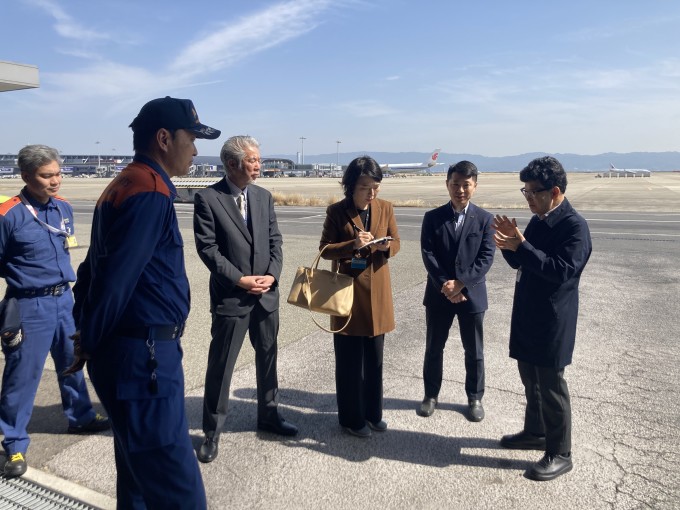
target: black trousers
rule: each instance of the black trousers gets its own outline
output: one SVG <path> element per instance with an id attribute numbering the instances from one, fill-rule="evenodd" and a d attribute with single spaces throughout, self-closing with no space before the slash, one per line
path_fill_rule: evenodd
<path id="1" fill-rule="evenodd" d="M 334 344 L 336 367 L 336 390 L 339 422 L 341 426 L 356 429 L 364 427 L 367 421 L 376 423 L 382 420 L 383 398 L 383 365 L 384 335 L 372 337 L 334 334 Z"/>
<path id="2" fill-rule="evenodd" d="M 442 383 L 444 350 L 454 318 L 457 314 L 462 344 L 464 349 L 466 377 L 465 376 L 465 391 L 469 400 L 481 400 L 484 394 L 485 384 L 485 378 L 483 344 L 483 326 L 484 312 L 476 313 L 456 313 L 454 308 L 436 308 L 426 307 L 426 348 L 423 369 L 423 376 L 426 398 L 438 398 Z"/>
<path id="3" fill-rule="evenodd" d="M 278 420 L 276 396 L 278 392 L 277 365 L 277 339 L 279 327 L 279 311 L 267 312 L 258 305 L 249 314 L 239 317 L 224 316 L 213 313 L 211 330 L 212 336 L 209 352 L 205 383 L 203 414 L 203 431 L 208 435 L 218 434 L 223 430 L 228 407 L 231 381 L 236 361 L 247 331 L 255 352 L 258 410 L 258 422 L 266 421 L 273 422 Z"/>
<path id="4" fill-rule="evenodd" d="M 533 434 L 546 437 L 546 452 L 553 454 L 567 453 L 571 451 L 571 414 L 570 397 L 567 384 L 564 378 L 564 369 L 541 367 L 518 360 L 518 367 L 520 376 L 525 389 L 527 404 L 525 414 L 524 430 Z"/>

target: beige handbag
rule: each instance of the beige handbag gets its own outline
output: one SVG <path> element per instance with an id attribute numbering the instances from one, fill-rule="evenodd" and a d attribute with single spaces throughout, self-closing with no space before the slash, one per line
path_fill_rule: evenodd
<path id="1" fill-rule="evenodd" d="M 311 267 L 298 267 L 287 301 L 290 304 L 307 309 L 311 312 L 315 312 L 342 317 L 347 317 L 347 321 L 343 327 L 337 330 L 331 330 L 324 327 L 312 316 L 313 321 L 322 329 L 331 333 L 336 333 L 345 329 L 350 322 L 353 299 L 353 277 L 334 271 L 318 269 L 318 264 L 322 254 L 327 246 L 325 246 L 316 257 Z"/>

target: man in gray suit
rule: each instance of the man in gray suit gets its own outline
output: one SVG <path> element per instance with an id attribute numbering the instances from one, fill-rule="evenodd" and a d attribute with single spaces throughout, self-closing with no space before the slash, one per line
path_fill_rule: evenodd
<path id="1" fill-rule="evenodd" d="M 253 184 L 260 171 L 259 143 L 251 136 L 234 136 L 225 142 L 220 154 L 227 176 L 217 183 L 197 193 L 195 197 L 194 222 L 195 241 L 199 256 L 211 272 L 209 283 L 212 319 L 212 339 L 208 356 L 203 409 L 203 428 L 205 439 L 198 453 L 198 459 L 206 464 L 217 457 L 219 435 L 225 423 L 232 375 L 237 357 L 247 331 L 255 351 L 258 407 L 258 429 L 286 436 L 297 435 L 298 429 L 279 415 L 276 400 L 278 390 L 277 371 L 277 340 L 279 325 L 279 297 L 278 282 L 282 266 L 282 237 L 278 227 L 271 194 L 266 190 Z"/>

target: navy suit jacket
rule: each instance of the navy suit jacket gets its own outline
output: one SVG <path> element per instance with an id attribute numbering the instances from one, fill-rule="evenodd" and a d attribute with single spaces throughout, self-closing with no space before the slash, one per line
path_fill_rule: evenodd
<path id="1" fill-rule="evenodd" d="M 423 305 L 430 307 L 449 308 L 458 312 L 478 313 L 486 310 L 488 306 L 485 277 L 492 265 L 495 251 L 492 225 L 493 215 L 471 203 L 469 204 L 456 250 L 454 213 L 450 202 L 442 206 L 427 212 L 424 217 L 421 233 L 421 252 L 428 275 Z M 462 282 L 466 285 L 462 292 L 467 297 L 467 301 L 454 305 L 441 293 L 441 288 L 446 281 L 454 279 Z"/>
<path id="2" fill-rule="evenodd" d="M 510 338 L 510 356 L 515 359 L 539 366 L 560 369 L 571 364 L 575 341 L 579 299 L 578 289 L 582 272 L 592 252 L 592 244 L 588 225 L 585 219 L 577 213 L 566 198 L 561 204 L 542 221 L 534 214 L 524 233 L 525 240 L 516 251 L 502 250 L 502 254 L 511 267 L 521 270 L 516 279 Z"/>
<path id="3" fill-rule="evenodd" d="M 248 185 L 248 212 L 252 233 L 245 224 L 227 182 L 223 179 L 217 183 L 196 193 L 194 212 L 194 234 L 198 254 L 210 271 L 210 285 L 211 311 L 220 315 L 231 316 L 244 316 L 258 303 L 269 313 L 279 308 L 279 294 L 278 283 L 282 267 L 282 236 L 278 227 L 272 195 L 269 191 L 253 184 Z M 276 281 L 271 290 L 259 296 L 250 294 L 236 284 L 242 276 L 260 275 L 271 274 Z"/>

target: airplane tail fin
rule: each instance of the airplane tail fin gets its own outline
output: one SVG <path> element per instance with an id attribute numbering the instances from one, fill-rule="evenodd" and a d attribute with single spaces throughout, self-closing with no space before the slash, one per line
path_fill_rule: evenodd
<path id="1" fill-rule="evenodd" d="M 440 148 L 434 150 L 430 157 L 426 162 L 426 164 L 428 168 L 433 166 L 437 163 L 437 159 L 441 150 Z"/>

